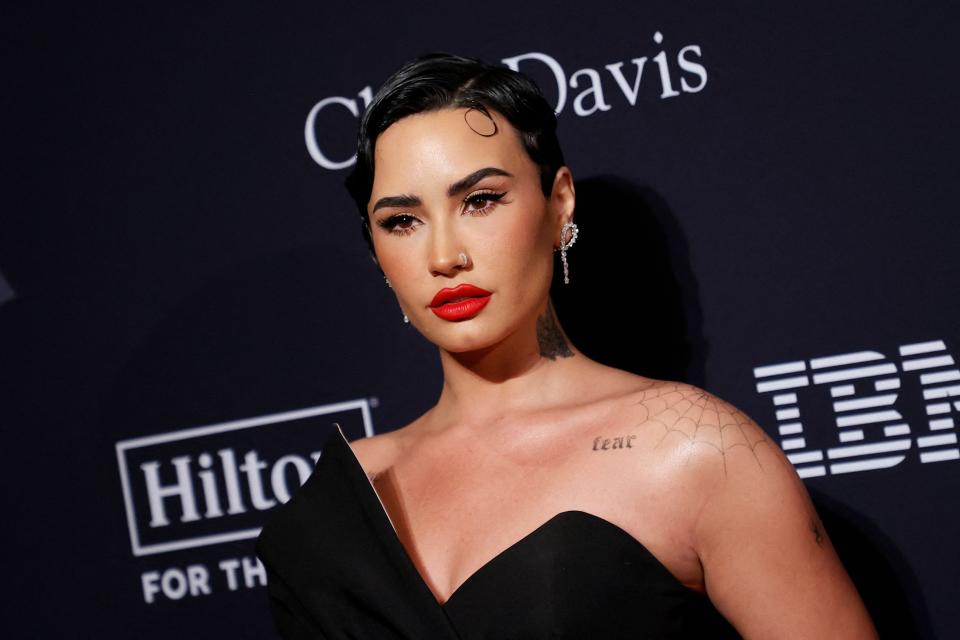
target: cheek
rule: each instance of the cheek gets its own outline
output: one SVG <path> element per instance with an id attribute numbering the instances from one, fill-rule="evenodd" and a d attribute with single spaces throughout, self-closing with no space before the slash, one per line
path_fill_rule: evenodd
<path id="1" fill-rule="evenodd" d="M 516 286 L 520 295 L 528 295 L 534 290 L 549 286 L 552 261 L 552 242 L 550 230 L 545 222 L 546 214 L 539 212 L 529 214 L 505 217 L 502 225 L 498 225 L 497 231 L 486 237 L 484 251 L 490 263 Z"/>
<path id="2" fill-rule="evenodd" d="M 422 266 L 418 265 L 415 258 L 416 253 L 411 242 L 397 242 L 392 239 L 374 243 L 375 251 L 380 268 L 387 279 L 394 294 L 400 299 L 401 303 L 411 296 L 410 286 L 417 278 L 418 272 L 422 270 Z"/>
<path id="3" fill-rule="evenodd" d="M 543 216 L 537 216 L 536 220 L 532 222 L 524 220 L 518 217 L 507 231 L 507 240 L 510 250 L 517 254 L 532 257 L 543 252 L 544 226 L 539 219 Z"/>
<path id="4" fill-rule="evenodd" d="M 387 277 L 398 280 L 410 270 L 412 265 L 411 242 L 398 241 L 394 237 L 384 237 L 375 239 L 373 244 L 376 257 L 381 269 Z M 408 237 L 401 240 L 409 240 Z"/>

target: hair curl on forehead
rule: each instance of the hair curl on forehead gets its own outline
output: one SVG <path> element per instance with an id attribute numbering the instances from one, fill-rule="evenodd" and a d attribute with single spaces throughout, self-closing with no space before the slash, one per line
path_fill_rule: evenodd
<path id="1" fill-rule="evenodd" d="M 497 134 L 499 130 L 496 122 L 483 105 L 478 105 L 469 108 L 463 113 L 464 120 L 468 127 L 475 133 L 484 137 L 491 137 Z M 481 114 L 481 116 L 486 118 L 486 122 L 479 121 L 475 114 Z"/>
<path id="2" fill-rule="evenodd" d="M 530 158 L 538 167 L 542 191 L 549 197 L 557 170 L 565 164 L 556 133 L 556 115 L 532 79 L 506 67 L 487 64 L 477 59 L 439 52 L 423 55 L 405 64 L 386 81 L 374 97 L 361 119 L 358 136 L 356 165 L 345 180 L 345 185 L 360 213 L 362 234 L 373 254 L 373 247 L 367 205 L 371 195 L 375 169 L 374 152 L 376 141 L 380 134 L 397 121 L 411 115 L 448 108 L 464 108 L 485 114 L 495 126 L 493 136 L 497 132 L 496 123 L 490 115 L 490 110 L 499 113 L 517 130 L 523 147 Z M 468 120 L 467 125 L 480 135 L 485 136 Z"/>

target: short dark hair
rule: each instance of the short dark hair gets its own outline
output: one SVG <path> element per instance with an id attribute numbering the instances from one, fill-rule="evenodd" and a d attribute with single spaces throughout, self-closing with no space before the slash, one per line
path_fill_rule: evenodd
<path id="1" fill-rule="evenodd" d="M 360 121 L 356 165 L 345 181 L 345 185 L 360 210 L 363 235 L 373 254 L 373 246 L 367 209 L 374 177 L 374 148 L 378 136 L 395 122 L 410 115 L 447 108 L 473 108 L 486 113 L 490 110 L 501 113 L 519 133 L 522 145 L 533 162 L 538 166 L 542 191 L 549 197 L 557 170 L 565 164 L 556 133 L 556 115 L 534 81 L 525 75 L 505 67 L 487 64 L 477 59 L 439 52 L 423 55 L 405 64 L 387 80 L 374 97 Z"/>

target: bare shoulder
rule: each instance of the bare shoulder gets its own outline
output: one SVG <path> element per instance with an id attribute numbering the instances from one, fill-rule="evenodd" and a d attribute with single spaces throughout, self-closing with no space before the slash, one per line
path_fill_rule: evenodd
<path id="1" fill-rule="evenodd" d="M 663 463 L 675 467 L 676 472 L 684 475 L 703 476 L 709 486 L 735 473 L 750 475 L 783 468 L 789 464 L 777 445 L 751 418 L 732 404 L 701 388 L 685 383 L 636 377 L 634 387 L 621 395 L 617 420 L 636 426 L 639 447 L 654 451 Z"/>
<path id="2" fill-rule="evenodd" d="M 620 397 L 615 423 L 622 426 L 617 430 L 636 436 L 630 443 L 640 457 L 635 464 L 624 467 L 629 471 L 624 481 L 650 483 L 660 491 L 667 491 L 673 504 L 681 505 L 688 517 L 685 527 L 694 538 L 697 526 L 726 526 L 722 518 L 705 519 L 704 513 L 736 517 L 744 515 L 741 506 L 754 504 L 758 509 L 766 505 L 795 508 L 809 521 L 813 515 L 805 490 L 793 466 L 773 439 L 749 416 L 732 404 L 703 389 L 690 384 L 670 381 L 638 379 L 636 389 Z M 596 444 L 601 448 L 605 445 L 602 439 Z M 734 510 L 729 505 L 740 505 Z"/>
<path id="3" fill-rule="evenodd" d="M 364 470 L 372 480 L 378 475 L 391 467 L 402 449 L 403 432 L 398 430 L 356 439 L 350 442 L 350 446 Z"/>
<path id="4" fill-rule="evenodd" d="M 805 637 L 872 638 L 874 633 L 869 619 L 832 546 L 801 479 L 776 443 L 745 413 L 715 395 L 686 383 L 658 382 L 636 392 L 630 405 L 634 420 L 643 422 L 642 441 L 655 455 L 660 475 L 685 488 L 679 497 L 691 517 L 684 520 L 689 542 L 703 569 L 704 584 L 711 600 L 745 637 Z"/>
<path id="5" fill-rule="evenodd" d="M 636 442 L 650 453 L 643 461 L 655 469 L 653 486 L 668 485 L 671 509 L 682 511 L 677 537 L 692 549 L 702 570 L 703 583 L 712 602 L 744 637 L 813 638 L 876 638 L 872 624 L 825 531 L 800 477 L 775 442 L 747 415 L 727 401 L 693 385 L 662 381 L 652 381 L 623 396 L 621 424 L 636 424 Z"/>
<path id="6" fill-rule="evenodd" d="M 661 457 L 677 467 L 677 472 L 698 489 L 703 506 L 700 521 L 726 526 L 732 518 L 746 518 L 770 509 L 808 520 L 816 517 L 805 488 L 794 468 L 780 448 L 752 418 L 729 402 L 691 384 L 659 381 L 648 389 L 639 392 L 634 401 L 637 418 L 643 421 L 648 441 L 661 452 Z"/>
<path id="7" fill-rule="evenodd" d="M 768 509 L 809 521 L 817 519 L 803 483 L 781 449 L 752 418 L 729 402 L 691 384 L 663 381 L 658 381 L 648 388 L 638 391 L 632 402 L 635 419 L 643 423 L 645 440 L 687 485 L 695 489 L 701 503 L 700 522 L 725 527 L 732 518 L 747 518 L 759 513 L 772 514 Z"/>
<path id="8" fill-rule="evenodd" d="M 608 463 L 627 455 L 616 467 L 620 472 L 613 480 L 628 487 L 667 492 L 672 503 L 682 501 L 686 513 L 695 512 L 719 490 L 734 493 L 764 478 L 777 477 L 791 482 L 795 472 L 779 447 L 748 415 L 732 404 L 701 388 L 687 383 L 647 378 L 616 370 L 597 370 L 595 377 L 616 393 L 603 401 L 610 410 L 596 428 L 592 427 L 589 436 L 591 451 Z M 621 448 L 630 450 L 620 455 Z"/>

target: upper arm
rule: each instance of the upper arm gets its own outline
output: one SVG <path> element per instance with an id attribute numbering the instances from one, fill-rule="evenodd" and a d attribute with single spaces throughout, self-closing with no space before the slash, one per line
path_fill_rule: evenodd
<path id="1" fill-rule="evenodd" d="M 751 420 L 728 404 L 715 400 L 724 460 L 722 469 L 715 465 L 706 469 L 701 479 L 709 489 L 694 526 L 694 545 L 702 565 L 707 592 L 711 600 L 745 638 L 876 638 L 876 632 L 852 582 L 846 573 L 795 470 L 777 446 Z"/>

